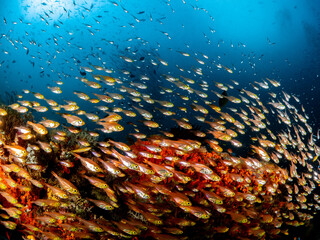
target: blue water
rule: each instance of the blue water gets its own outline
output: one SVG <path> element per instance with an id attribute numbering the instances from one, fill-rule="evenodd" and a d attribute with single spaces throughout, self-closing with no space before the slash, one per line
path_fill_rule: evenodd
<path id="1" fill-rule="evenodd" d="M 122 54 L 131 57 L 125 50 L 129 46 L 141 53 L 156 53 L 169 63 L 169 67 L 159 66 L 159 71 L 181 73 L 175 66 L 177 64 L 186 70 L 197 64 L 194 59 L 181 56 L 174 50 L 207 54 L 211 58 L 204 67 L 205 79 L 220 81 L 231 76 L 225 72 L 219 71 L 210 62 L 220 63 L 234 69 L 233 79 L 245 83 L 267 77 L 281 81 L 284 90 L 300 96 L 308 112 L 314 112 L 317 105 L 315 97 L 318 93 L 319 45 L 319 4 L 315 1 L 186 1 L 186 5 L 181 1 L 120 1 L 116 7 L 109 1 L 76 1 L 75 7 L 71 1 L 13 1 L 3 0 L 1 4 L 1 34 L 5 34 L 0 41 L 0 72 L 2 92 L 15 90 L 19 95 L 22 89 L 27 89 L 44 94 L 48 98 L 62 100 L 65 94 L 71 100 L 79 100 L 70 92 L 75 90 L 88 92 L 83 83 L 75 79 L 79 74 L 79 66 L 102 65 L 102 61 L 107 68 L 129 68 L 131 64 L 127 64 L 118 57 Z M 46 85 L 57 85 L 52 81 L 60 79 L 64 82 L 62 95 L 58 96 L 48 90 Z M 170 39 L 161 31 L 169 33 Z M 214 70 L 214 74 L 210 73 L 209 67 Z M 148 42 L 144 44 L 138 37 Z M 28 56 L 23 46 L 29 50 Z M 127 9 L 127 14 L 120 5 Z M 5 26 L 3 18 L 8 22 Z M 113 45 L 106 41 L 114 41 Z M 315 114 L 311 118 L 318 118 Z M 137 22 L 135 17 L 142 21 Z M 88 28 L 85 24 L 93 26 Z"/>
<path id="2" fill-rule="evenodd" d="M 320 128 L 318 120 L 320 116 L 318 98 L 320 94 L 319 75 L 320 5 L 317 0 L 284 0 L 280 1 L 226 0 L 185 0 L 185 5 L 183 0 L 164 0 L 114 1 L 120 6 L 116 6 L 110 1 L 77 0 L 73 1 L 51 0 L 1 0 L 0 15 L 0 95 L 2 100 L 9 103 L 5 93 L 22 94 L 22 88 L 41 93 L 48 99 L 53 99 L 63 105 L 63 99 L 77 101 L 81 108 L 89 112 L 95 112 L 92 106 L 75 96 L 72 91 L 82 91 L 90 94 L 97 91 L 89 88 L 75 78 L 80 77 L 80 66 L 88 67 L 92 64 L 116 70 L 121 69 L 130 71 L 136 75 L 144 74 L 150 77 L 151 84 L 147 92 L 159 100 L 163 97 L 158 92 L 158 81 L 161 74 L 182 75 L 176 65 L 188 71 L 195 67 L 203 67 L 203 80 L 222 82 L 232 79 L 240 82 L 241 86 L 247 86 L 249 82 L 259 81 L 266 77 L 280 81 L 282 89 L 299 97 L 310 118 L 309 122 L 316 129 Z M 61 86 L 63 93 L 59 95 L 52 93 L 46 86 L 56 86 L 55 82 L 60 80 L 65 83 Z M 200 65 L 191 57 L 186 58 L 175 51 L 187 52 L 201 60 L 205 61 L 206 65 Z M 150 64 L 150 59 L 156 56 L 168 62 L 168 66 Z M 215 67 L 219 63 L 232 69 L 232 75 Z M 53 112 L 48 111 L 45 117 L 63 120 Z M 127 63 L 121 59 L 120 55 L 134 59 L 136 63 Z M 116 93 L 114 88 L 106 86 L 104 90 Z M 109 75 L 117 77 L 121 74 L 117 71 Z M 119 101 L 118 106 L 126 105 L 125 101 Z M 209 60 L 205 59 L 200 53 L 207 55 Z M 44 114 L 34 114 L 40 119 Z M 140 57 L 144 57 L 146 62 L 140 61 Z M 138 70 L 135 66 L 142 66 Z"/>

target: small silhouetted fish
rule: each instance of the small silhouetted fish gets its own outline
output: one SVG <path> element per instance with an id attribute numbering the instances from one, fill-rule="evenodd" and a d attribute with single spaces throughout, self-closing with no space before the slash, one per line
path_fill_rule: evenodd
<path id="1" fill-rule="evenodd" d="M 81 76 L 86 76 L 86 72 L 84 71 L 85 72 L 80 71 Z"/>
<path id="2" fill-rule="evenodd" d="M 156 74 L 156 70 L 153 70 L 153 73 Z"/>
<path id="3" fill-rule="evenodd" d="M 144 11 L 142 11 L 136 14 L 142 14 L 146 12 Z"/>
<path id="4" fill-rule="evenodd" d="M 219 107 L 221 108 L 225 106 L 228 102 L 229 100 L 228 99 L 223 97 L 224 98 L 219 98 Z M 226 91 L 225 91 L 220 95 L 224 96 L 228 96 Z"/>
<path id="5" fill-rule="evenodd" d="M 29 52 L 29 48 L 26 53 L 28 56 Z"/>
<path id="6" fill-rule="evenodd" d="M 146 58 L 144 57 L 142 57 L 141 56 L 140 61 L 142 61 Z"/>
<path id="7" fill-rule="evenodd" d="M 13 60 L 12 63 L 16 63 L 16 60 Z"/>
<path id="8" fill-rule="evenodd" d="M 81 61 L 79 60 L 77 60 L 77 63 L 81 63 Z"/>
<path id="9" fill-rule="evenodd" d="M 134 74 L 130 74 L 130 78 L 134 78 L 136 76 Z"/>
<path id="10" fill-rule="evenodd" d="M 41 71 L 40 74 L 43 74 L 44 72 L 45 71 Z"/>
<path id="11" fill-rule="evenodd" d="M 44 2 L 40 4 L 42 4 L 42 5 L 46 6 L 48 4 Z"/>

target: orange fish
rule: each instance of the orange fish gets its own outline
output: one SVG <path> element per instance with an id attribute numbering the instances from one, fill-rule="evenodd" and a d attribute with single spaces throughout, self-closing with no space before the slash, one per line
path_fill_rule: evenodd
<path id="1" fill-rule="evenodd" d="M 18 203 L 18 200 L 10 194 L 9 193 L 0 191 L 0 195 L 2 195 L 2 197 L 3 197 L 9 202 L 12 204 L 14 204 Z"/>
<path id="2" fill-rule="evenodd" d="M 177 192 L 172 192 L 171 191 L 167 192 L 167 193 L 173 201 L 179 205 L 180 206 L 190 206 L 192 205 L 188 197 L 185 195 L 181 193 Z"/>
<path id="3" fill-rule="evenodd" d="M 55 195 L 62 199 L 67 199 L 68 197 L 66 193 L 62 190 L 56 187 L 52 186 L 48 184 L 45 184 L 53 193 Z"/>
<path id="4" fill-rule="evenodd" d="M 130 183 L 125 184 L 127 185 L 139 196 L 144 199 L 149 199 L 150 197 L 150 195 L 149 195 L 147 190 L 144 187 L 135 185 Z"/>
<path id="5" fill-rule="evenodd" d="M 210 191 L 207 191 L 202 189 L 201 191 L 207 199 L 211 202 L 219 205 L 223 204 L 223 199 L 215 193 Z"/>
<path id="6" fill-rule="evenodd" d="M 87 199 L 96 205 L 98 207 L 105 210 L 113 210 L 114 208 L 113 206 L 108 203 L 104 201 L 91 199 Z"/>
<path id="7" fill-rule="evenodd" d="M 121 170 L 116 167 L 112 162 L 102 160 L 101 158 L 97 158 L 99 161 L 108 172 L 119 177 L 124 177 L 125 175 L 125 174 L 121 172 Z"/>
<path id="8" fill-rule="evenodd" d="M 226 187 L 221 186 L 217 185 L 214 187 L 217 187 L 221 192 L 223 196 L 228 197 L 233 197 L 235 194 L 233 191 Z"/>
<path id="9" fill-rule="evenodd" d="M 41 149 L 47 153 L 51 153 L 52 152 L 52 148 L 51 148 L 50 144 L 46 143 L 47 142 L 38 141 L 36 142 L 40 145 Z"/>
<path id="10" fill-rule="evenodd" d="M 81 157 L 81 156 L 75 153 L 72 153 L 75 157 L 81 161 L 82 165 L 88 169 L 89 170 L 93 172 L 103 172 L 103 170 L 97 163 L 92 160 L 88 158 Z"/>
<path id="11" fill-rule="evenodd" d="M 89 221 L 82 219 L 78 217 L 76 218 L 87 227 L 90 231 L 95 232 L 104 232 L 104 230 L 97 224 L 91 221 Z"/>
<path id="12" fill-rule="evenodd" d="M 156 163 L 149 162 L 145 162 L 149 165 L 150 165 L 153 170 L 160 175 L 164 177 L 173 177 L 173 173 L 166 169 L 164 166 L 155 164 Z"/>
<path id="13" fill-rule="evenodd" d="M 91 184 L 99 188 L 103 189 L 107 189 L 111 192 L 114 193 L 114 191 L 109 187 L 107 183 L 106 183 L 102 180 L 98 178 L 94 177 L 90 177 L 85 175 L 82 176 L 87 179 Z"/>
<path id="14" fill-rule="evenodd" d="M 62 114 L 62 118 L 63 116 L 67 121 L 70 124 L 77 127 L 83 126 L 85 123 L 81 118 L 70 114 Z"/>
<path id="15" fill-rule="evenodd" d="M 124 156 L 119 153 L 114 149 L 112 149 L 113 155 L 121 161 L 121 163 L 127 167 L 128 168 L 134 170 L 138 170 L 138 165 L 131 160 L 131 158 Z"/>
<path id="16" fill-rule="evenodd" d="M 28 153 L 25 148 L 18 145 L 13 146 L 5 145 L 4 147 L 8 149 L 11 154 L 17 157 L 22 158 L 26 157 L 28 154 Z"/>
<path id="17" fill-rule="evenodd" d="M 8 229 L 12 230 L 16 229 L 17 224 L 15 222 L 9 221 L 0 221 L 1 224 Z"/>
<path id="18" fill-rule="evenodd" d="M 108 141 L 117 147 L 115 148 L 117 148 L 123 151 L 129 151 L 131 150 L 129 146 L 124 143 L 120 142 L 116 142 L 111 140 Z"/>
<path id="19" fill-rule="evenodd" d="M 199 207 L 195 206 L 179 206 L 180 208 L 189 213 L 190 213 L 195 216 L 202 219 L 206 219 L 210 218 L 210 216 L 211 214 L 207 211 Z"/>
<path id="20" fill-rule="evenodd" d="M 46 135 L 48 132 L 46 128 L 47 127 L 45 127 L 39 123 L 35 123 L 28 121 L 27 120 L 27 124 L 31 126 L 35 132 L 36 132 L 41 135 Z"/>
<path id="21" fill-rule="evenodd" d="M 125 224 L 121 222 L 113 222 L 113 224 L 114 224 L 122 231 L 130 235 L 138 235 L 141 231 L 137 228 L 127 223 Z"/>
<path id="22" fill-rule="evenodd" d="M 244 215 L 238 213 L 232 212 L 227 212 L 235 222 L 242 223 L 247 223 L 248 221 L 247 217 Z"/>
<path id="23" fill-rule="evenodd" d="M 51 172 L 53 176 L 57 179 L 61 187 L 67 191 L 72 194 L 74 194 L 78 195 L 79 193 L 78 189 L 69 181 L 59 176 L 54 172 L 53 171 Z"/>

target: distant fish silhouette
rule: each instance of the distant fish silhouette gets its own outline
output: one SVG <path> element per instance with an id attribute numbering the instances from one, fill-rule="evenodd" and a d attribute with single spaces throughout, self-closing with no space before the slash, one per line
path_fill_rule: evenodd
<path id="1" fill-rule="evenodd" d="M 84 71 L 85 72 L 80 71 L 81 76 L 86 76 L 86 72 Z"/>
<path id="2" fill-rule="evenodd" d="M 219 107 L 221 108 L 225 106 L 228 102 L 229 100 L 227 98 L 223 97 L 224 98 L 219 98 Z M 225 91 L 220 95 L 224 96 L 228 96 L 226 91 Z"/>

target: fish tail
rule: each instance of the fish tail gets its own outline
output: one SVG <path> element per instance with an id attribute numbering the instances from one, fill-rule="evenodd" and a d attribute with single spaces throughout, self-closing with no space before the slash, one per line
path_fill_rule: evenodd
<path id="1" fill-rule="evenodd" d="M 71 152 L 71 154 L 72 154 L 77 158 L 75 159 L 80 159 L 80 155 L 76 154 L 78 153 Z"/>
<path id="2" fill-rule="evenodd" d="M 62 113 L 57 112 L 55 113 L 63 117 L 65 115 Z M 59 105 L 60 108 L 63 106 Z"/>
<path id="3" fill-rule="evenodd" d="M 119 154 L 113 147 L 111 151 L 112 151 L 112 152 L 115 156 L 116 157 L 118 158 Z M 110 141 L 110 140 L 109 139 L 109 141 Z"/>
<path id="4" fill-rule="evenodd" d="M 60 177 L 53 171 L 51 171 L 51 173 L 54 177 L 58 179 Z"/>

